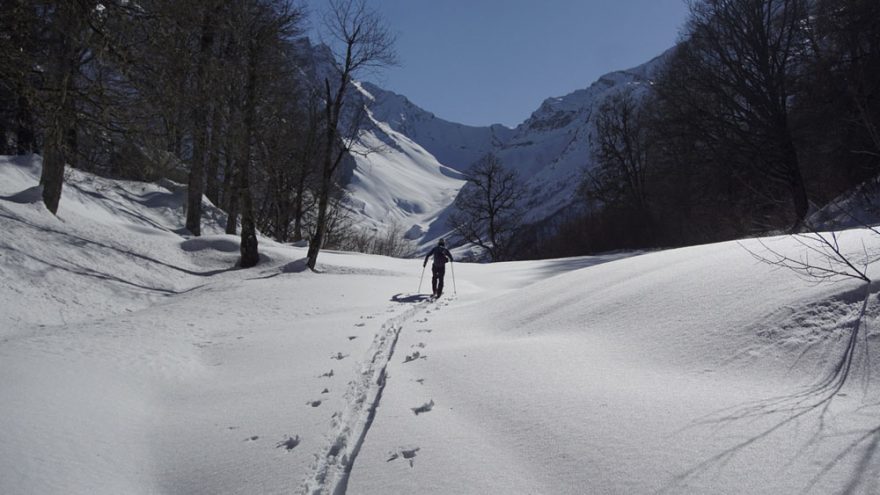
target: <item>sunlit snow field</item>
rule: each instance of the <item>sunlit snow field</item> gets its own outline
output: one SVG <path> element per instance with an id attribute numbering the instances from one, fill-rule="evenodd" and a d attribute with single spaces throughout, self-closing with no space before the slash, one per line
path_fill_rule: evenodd
<path id="1" fill-rule="evenodd" d="M 38 197 L 39 158 L 0 159 L 0 493 L 444 493 L 877 493 L 880 427 L 877 288 L 851 279 L 817 283 L 754 258 L 766 248 L 754 240 L 661 251 L 542 261 L 489 264 L 455 263 L 447 272 L 446 295 L 429 301 L 429 273 L 420 283 L 421 261 L 322 251 L 316 273 L 303 269 L 305 250 L 261 239 L 262 262 L 254 269 L 237 270 L 238 238 L 221 233 L 222 212 L 207 205 L 202 238 L 190 238 L 182 228 L 185 191 L 180 186 L 112 181 L 69 170 L 58 217 L 48 214 Z M 821 385 L 843 354 L 857 321 L 861 321 L 850 377 L 840 390 Z M 854 258 L 880 251 L 880 235 L 854 229 L 841 234 L 842 248 Z M 764 238 L 764 245 L 799 260 L 805 248 L 791 237 Z"/>

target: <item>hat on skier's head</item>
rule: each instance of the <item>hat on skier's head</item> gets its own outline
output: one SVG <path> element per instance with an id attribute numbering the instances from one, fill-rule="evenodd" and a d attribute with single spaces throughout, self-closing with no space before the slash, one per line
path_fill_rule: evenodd
<path id="1" fill-rule="evenodd" d="M 445 246 L 445 241 L 442 237 L 438 242 L 438 245 L 443 246 Z"/>

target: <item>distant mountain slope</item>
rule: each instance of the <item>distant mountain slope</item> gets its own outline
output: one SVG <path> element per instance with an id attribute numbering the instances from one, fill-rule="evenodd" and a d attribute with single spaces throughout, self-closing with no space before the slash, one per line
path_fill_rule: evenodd
<path id="1" fill-rule="evenodd" d="M 571 206 L 582 172 L 593 166 L 590 147 L 595 128 L 595 114 L 603 102 L 626 87 L 646 88 L 665 60 L 665 54 L 637 67 L 605 75 L 588 87 L 561 97 L 549 98 L 524 122 L 512 130 L 501 125 L 475 127 L 449 122 L 417 106 L 405 97 L 367 83 L 360 85 L 373 119 L 412 141 L 434 156 L 440 164 L 462 171 L 481 156 L 490 151 L 497 153 L 505 165 L 517 171 L 530 190 L 524 202 L 529 211 L 526 221 L 539 222 Z"/>
<path id="2" fill-rule="evenodd" d="M 475 161 L 488 152 L 502 146 L 513 136 L 514 131 L 500 124 L 484 127 L 478 127 L 450 122 L 438 117 L 414 104 L 404 96 L 385 90 L 369 82 L 361 83 L 362 90 L 368 97 L 368 105 L 374 118 L 417 143 L 437 158 L 442 164 L 462 172 Z"/>
<path id="3" fill-rule="evenodd" d="M 632 69 L 614 72 L 605 75 L 588 87 L 557 98 L 549 98 L 524 122 L 516 128 L 513 136 L 497 151 L 504 164 L 518 171 L 526 181 L 530 191 L 526 201 L 529 211 L 526 221 L 538 222 L 568 207 L 572 202 L 583 171 L 594 166 L 590 148 L 595 130 L 595 117 L 602 103 L 628 86 L 646 89 L 657 70 L 662 66 L 665 56 L 661 55 L 647 63 Z"/>
<path id="4" fill-rule="evenodd" d="M 446 226 L 443 214 L 455 198 L 465 181 L 460 173 L 448 167 L 418 144 L 373 116 L 372 112 L 367 112 L 372 124 L 361 135 L 360 143 L 354 155 L 356 166 L 347 188 L 350 195 L 347 202 L 351 212 L 360 226 L 380 230 L 396 223 L 406 231 L 406 238 L 419 244 L 431 243 L 436 237 L 446 234 Z"/>
<path id="5" fill-rule="evenodd" d="M 476 160 L 490 151 L 497 153 L 507 167 L 516 170 L 527 185 L 528 193 L 524 203 L 528 210 L 526 221 L 538 223 L 571 206 L 583 171 L 593 166 L 590 145 L 595 129 L 595 113 L 604 101 L 627 86 L 646 88 L 665 58 L 664 54 L 641 66 L 605 75 L 588 87 L 561 97 L 548 99 L 524 122 L 512 130 L 500 124 L 484 127 L 469 126 L 448 121 L 416 105 L 407 98 L 368 82 L 355 82 L 354 89 L 368 111 L 369 124 L 362 132 L 362 146 L 354 158 L 354 171 L 346 187 L 349 193 L 348 206 L 356 222 L 368 229 L 383 230 L 396 221 L 408 234 L 408 238 L 423 246 L 448 233 L 445 218 L 459 190 L 465 184 L 462 173 Z M 331 54 L 324 45 L 308 45 L 311 55 L 304 56 L 306 76 L 316 81 L 333 70 Z"/>

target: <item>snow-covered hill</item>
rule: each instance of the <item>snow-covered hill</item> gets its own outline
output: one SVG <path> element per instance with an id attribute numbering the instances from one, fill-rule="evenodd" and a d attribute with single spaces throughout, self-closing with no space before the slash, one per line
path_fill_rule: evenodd
<path id="1" fill-rule="evenodd" d="M 590 144 L 595 127 L 594 114 L 604 101 L 626 87 L 647 87 L 666 56 L 662 55 L 636 68 L 607 74 L 588 87 L 565 96 L 547 99 L 527 120 L 513 129 L 500 125 L 477 127 L 448 122 L 419 107 L 406 98 L 367 82 L 356 83 L 357 93 L 369 111 L 370 124 L 363 134 L 364 147 L 377 150 L 365 156 L 356 155 L 355 179 L 349 187 L 353 212 L 359 222 L 377 230 L 387 228 L 389 222 L 398 222 L 409 233 L 408 237 L 423 246 L 431 244 L 436 237 L 447 234 L 446 215 L 464 181 L 460 173 L 489 151 L 498 154 L 505 165 L 517 171 L 529 190 L 523 204 L 528 208 L 527 222 L 540 222 L 571 206 L 583 170 L 592 166 Z M 329 55 L 324 47 L 316 46 L 312 63 L 326 65 Z M 325 74 L 328 68 L 313 69 L 312 74 Z"/>
<path id="2" fill-rule="evenodd" d="M 354 81 L 351 99 L 367 107 L 367 119 L 353 155 L 354 168 L 345 186 L 348 193 L 345 203 L 354 222 L 360 228 L 380 232 L 395 225 L 400 227 L 415 247 L 432 244 L 437 237 L 448 234 L 445 213 L 466 181 L 458 171 L 490 147 L 489 132 L 479 128 L 470 128 L 442 121 L 409 103 L 406 99 L 369 84 Z M 298 46 L 305 81 L 318 87 L 323 87 L 323 78 L 335 80 L 332 54 L 324 44 L 313 45 L 306 39 L 301 39 Z"/>
<path id="3" fill-rule="evenodd" d="M 595 115 L 603 103 L 626 87 L 631 87 L 640 92 L 650 85 L 650 81 L 665 59 L 664 54 L 640 66 L 627 70 L 614 72 L 604 75 L 588 87 L 557 98 L 549 98 L 524 122 L 517 126 L 514 133 L 497 152 L 505 166 L 515 169 L 526 182 L 529 192 L 525 200 L 528 211 L 526 221 L 539 222 L 569 207 L 575 199 L 574 195 L 585 170 L 594 166 L 590 149 L 595 127 Z"/>
<path id="4" fill-rule="evenodd" d="M 513 135 L 514 131 L 500 124 L 484 127 L 478 127 L 449 122 L 415 105 L 404 96 L 382 89 L 368 82 L 363 82 L 360 89 L 367 97 L 367 103 L 373 118 L 420 145 L 440 162 L 456 170 L 463 171 L 482 156 L 503 146 Z"/>
<path id="5" fill-rule="evenodd" d="M 182 193 L 175 185 L 109 181 L 71 170 L 57 218 L 38 201 L 39 157 L 0 159 L 0 493 L 70 494 L 225 493 L 395 494 L 400 493 L 716 493 L 720 494 L 877 493 L 880 476 L 880 371 L 875 363 L 880 340 L 878 287 L 851 280 L 817 284 L 752 258 L 769 247 L 796 260 L 808 255 L 804 245 L 786 236 L 647 253 L 496 264 L 453 264 L 447 274 L 447 294 L 435 302 L 418 293 L 421 262 L 349 253 L 322 252 L 318 274 L 304 269 L 305 250 L 260 239 L 262 262 L 252 270 L 235 269 L 238 238 L 222 234 L 216 210 L 207 209 L 204 237 L 185 237 Z M 880 253 L 880 236 L 865 229 L 840 234 L 840 248 L 855 260 Z M 839 390 L 827 380 L 849 348 L 854 358 L 848 382 Z M 872 261 L 866 268 L 874 276 L 880 264 Z"/>

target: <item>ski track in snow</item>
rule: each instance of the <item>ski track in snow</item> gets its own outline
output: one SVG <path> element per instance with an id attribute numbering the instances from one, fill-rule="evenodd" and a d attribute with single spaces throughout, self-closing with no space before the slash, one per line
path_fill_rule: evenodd
<path id="1" fill-rule="evenodd" d="M 376 334 L 357 376 L 350 382 L 346 396 L 346 405 L 344 410 L 333 415 L 330 433 L 328 434 L 329 444 L 322 452 L 316 455 L 316 463 L 310 476 L 305 480 L 302 493 L 312 495 L 322 495 L 326 494 L 341 495 L 346 493 L 352 469 L 374 419 L 386 384 L 387 367 L 393 357 L 396 345 L 405 323 L 414 319 L 417 314 L 431 306 L 436 301 L 426 300 L 385 321 Z M 392 306 L 387 312 L 395 311 Z"/>

